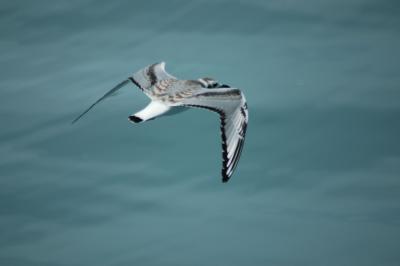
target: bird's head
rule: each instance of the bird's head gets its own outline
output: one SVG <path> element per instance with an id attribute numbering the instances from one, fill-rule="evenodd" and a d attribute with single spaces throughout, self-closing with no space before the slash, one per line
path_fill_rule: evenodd
<path id="1" fill-rule="evenodd" d="M 218 83 L 215 79 L 207 77 L 203 77 L 205 78 L 201 78 L 197 80 L 202 83 L 204 87 L 209 88 L 214 88 L 218 87 L 219 84 Z"/>

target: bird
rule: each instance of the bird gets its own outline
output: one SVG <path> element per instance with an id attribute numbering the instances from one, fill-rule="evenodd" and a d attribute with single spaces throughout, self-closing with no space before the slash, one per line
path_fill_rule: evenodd
<path id="1" fill-rule="evenodd" d="M 138 87 L 151 101 L 145 108 L 129 116 L 129 120 L 133 123 L 141 123 L 166 115 L 174 114 L 192 108 L 202 108 L 217 113 L 220 119 L 220 129 L 222 145 L 222 168 L 221 170 L 222 182 L 226 183 L 231 177 L 237 166 L 244 144 L 248 122 L 248 109 L 245 97 L 241 90 L 237 89 L 225 84 L 221 84 L 216 80 L 212 78 L 206 77 L 195 80 L 182 80 L 175 77 L 168 73 L 165 69 L 165 62 L 159 62 L 141 69 L 111 89 L 95 102 L 75 119 L 71 123 L 75 123 L 87 113 L 96 105 L 114 94 L 120 89 L 131 82 Z"/>

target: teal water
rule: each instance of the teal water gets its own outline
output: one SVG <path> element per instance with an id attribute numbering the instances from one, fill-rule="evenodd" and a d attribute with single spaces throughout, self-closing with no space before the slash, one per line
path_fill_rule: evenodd
<path id="1" fill-rule="evenodd" d="M 400 4 L 395 0 L 283 1 L 143 1 L 1 1 L 0 8 L 0 117 L 0 266 L 138 265 L 400 265 L 400 226 L 400 74 Z M 147 104 L 146 96 L 132 86 L 101 104 L 75 125 L 69 124 L 75 117 L 111 87 L 142 67 L 162 60 L 166 61 L 168 71 L 179 77 L 188 79 L 209 76 L 242 89 L 248 100 L 250 119 L 246 143 L 236 172 L 226 185 L 220 181 L 221 154 L 218 116 L 203 110 L 194 110 L 137 125 L 128 122 L 127 117 Z"/>

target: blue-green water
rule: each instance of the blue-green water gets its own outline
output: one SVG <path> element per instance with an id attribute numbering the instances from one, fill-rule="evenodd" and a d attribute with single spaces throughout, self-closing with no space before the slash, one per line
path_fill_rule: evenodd
<path id="1" fill-rule="evenodd" d="M 17 1 L 0 2 L 0 117 L 0 266 L 138 265 L 400 265 L 400 89 L 400 6 L 398 1 L 359 0 L 321 1 L 178 1 Z M 162 60 L 166 60 L 168 72 L 185 79 L 209 76 L 242 89 L 248 101 L 250 117 L 247 139 L 237 171 L 229 183 L 223 184 L 220 179 L 221 156 L 218 116 L 203 110 L 194 110 L 137 125 L 128 122 L 128 116 L 147 105 L 147 98 L 132 86 L 100 105 L 75 125 L 69 124 L 76 116 L 111 87 L 142 67 Z"/>

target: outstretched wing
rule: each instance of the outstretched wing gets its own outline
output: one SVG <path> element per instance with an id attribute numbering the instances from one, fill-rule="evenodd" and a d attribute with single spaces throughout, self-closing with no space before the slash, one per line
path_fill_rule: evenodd
<path id="1" fill-rule="evenodd" d="M 183 99 L 183 105 L 187 106 L 207 109 L 216 112 L 220 115 L 221 126 L 222 148 L 223 165 L 222 168 L 222 181 L 227 182 L 230 178 L 238 163 L 244 143 L 248 120 L 248 112 L 245 97 L 239 89 L 227 88 L 220 88 L 216 89 L 202 89 L 192 97 Z"/>
<path id="2" fill-rule="evenodd" d="M 150 88 L 158 82 L 162 80 L 171 79 L 176 79 L 175 77 L 166 72 L 165 67 L 165 62 L 161 62 L 146 67 L 133 74 L 133 76 L 129 78 L 136 85 L 145 93 L 147 94 L 151 94 Z"/>
<path id="3" fill-rule="evenodd" d="M 144 68 L 135 73 L 135 74 L 117 85 L 105 94 L 75 119 L 72 122 L 72 124 L 76 122 L 83 116 L 87 113 L 96 105 L 107 98 L 111 96 L 118 90 L 130 82 L 132 82 L 142 90 L 147 95 L 151 94 L 149 89 L 156 83 L 161 80 L 168 79 L 177 79 L 172 76 L 165 71 L 165 62 L 160 62 L 162 63 L 157 63 Z"/>
<path id="4" fill-rule="evenodd" d="M 96 105 L 107 98 L 111 96 L 118 90 L 125 86 L 127 84 L 131 82 L 129 79 L 127 80 L 125 80 L 117 85 L 105 94 L 99 99 L 94 103 L 87 109 L 75 119 L 72 122 L 73 125 L 76 122 L 83 116 L 88 112 Z"/>

